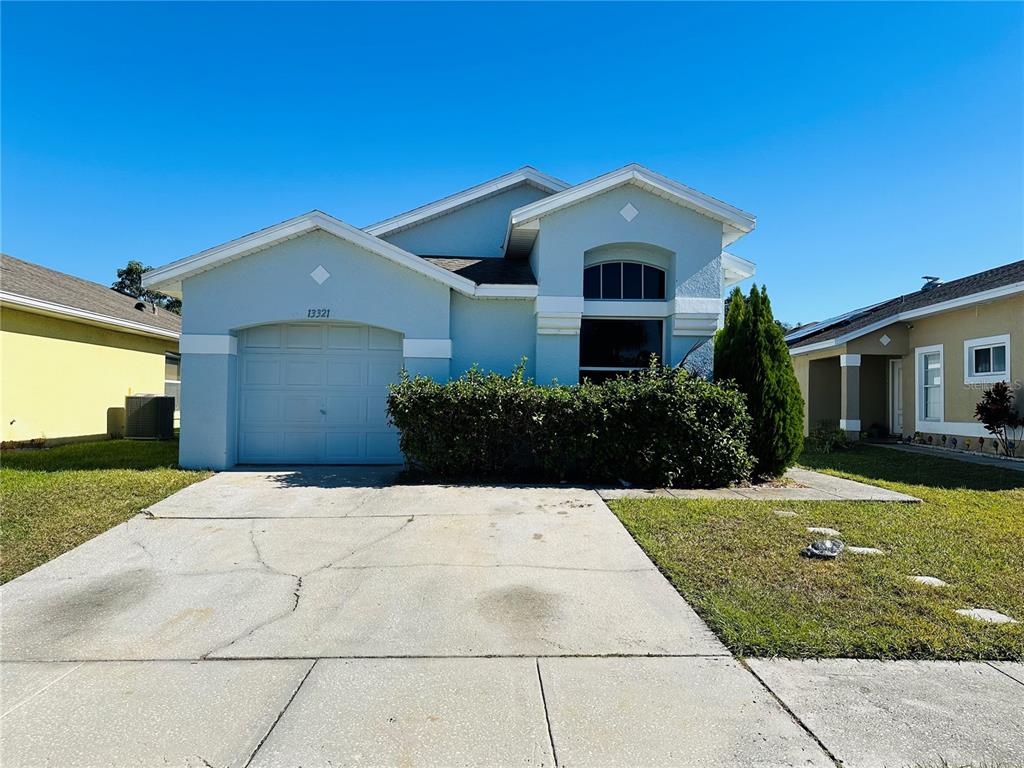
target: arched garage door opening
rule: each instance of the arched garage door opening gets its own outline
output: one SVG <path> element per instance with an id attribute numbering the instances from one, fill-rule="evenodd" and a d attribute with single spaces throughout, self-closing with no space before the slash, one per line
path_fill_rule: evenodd
<path id="1" fill-rule="evenodd" d="M 402 334 L 366 325 L 343 323 L 287 323 L 249 327 L 239 332 L 238 401 L 238 444 L 239 464 L 386 464 L 402 462 L 397 431 L 388 424 L 386 408 L 387 386 L 398 379 L 403 363 Z"/>

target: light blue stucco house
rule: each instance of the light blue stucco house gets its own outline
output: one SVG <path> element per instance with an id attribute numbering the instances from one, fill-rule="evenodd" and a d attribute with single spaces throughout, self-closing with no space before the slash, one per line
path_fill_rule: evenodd
<path id="1" fill-rule="evenodd" d="M 574 186 L 527 167 L 360 230 L 317 210 L 153 270 L 144 277 L 146 287 L 183 298 L 181 465 L 224 469 L 239 463 L 388 463 L 401 461 L 397 435 L 386 416 L 387 387 L 403 369 L 447 381 L 474 366 L 507 373 L 525 356 L 528 374 L 541 383 L 576 383 L 582 376 L 597 379 L 645 365 L 653 353 L 668 364 L 697 361 L 706 366 L 711 350 L 707 341 L 721 323 L 725 288 L 753 274 L 754 265 L 722 250 L 756 226 L 752 215 L 637 165 L 631 165 Z"/>

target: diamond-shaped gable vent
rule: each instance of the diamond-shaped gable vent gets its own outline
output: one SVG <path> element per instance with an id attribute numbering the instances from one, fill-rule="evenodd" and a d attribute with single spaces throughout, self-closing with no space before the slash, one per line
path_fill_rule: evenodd
<path id="1" fill-rule="evenodd" d="M 884 346 L 888 346 L 888 345 L 892 340 L 887 334 L 883 334 L 883 336 L 879 339 L 880 343 Z"/>
<path id="2" fill-rule="evenodd" d="M 311 272 L 310 275 L 317 284 L 322 285 L 331 275 L 322 265 L 318 265 L 318 267 Z"/>
<path id="3" fill-rule="evenodd" d="M 638 210 L 630 203 L 627 203 L 620 211 L 620 213 L 627 222 L 631 222 L 638 214 Z"/>

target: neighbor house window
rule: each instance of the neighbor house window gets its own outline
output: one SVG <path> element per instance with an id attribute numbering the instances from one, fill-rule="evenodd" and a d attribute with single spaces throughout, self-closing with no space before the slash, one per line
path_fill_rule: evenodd
<path id="1" fill-rule="evenodd" d="M 594 381 L 601 381 L 629 371 L 647 367 L 653 358 L 660 361 L 662 355 L 663 321 L 647 319 L 593 319 L 585 318 L 581 321 L 580 342 L 580 378 L 588 378 Z"/>
<path id="2" fill-rule="evenodd" d="M 943 417 L 943 353 L 942 344 L 915 349 L 917 389 L 918 415 L 920 419 L 931 421 L 941 421 Z"/>
<path id="3" fill-rule="evenodd" d="M 965 340 L 964 345 L 965 373 L 965 383 L 993 383 L 997 381 L 1008 380 L 1010 375 L 1010 338 L 1008 334 L 990 337 Z"/>
<path id="4" fill-rule="evenodd" d="M 179 354 L 171 353 L 165 353 L 165 368 L 164 395 L 174 397 L 175 401 L 174 409 L 176 413 L 180 410 L 180 384 L 181 358 Z"/>
<path id="5" fill-rule="evenodd" d="M 663 300 L 665 296 L 665 272 L 659 268 L 634 262 L 608 262 L 589 267 L 584 270 L 584 299 L 657 300 Z"/>

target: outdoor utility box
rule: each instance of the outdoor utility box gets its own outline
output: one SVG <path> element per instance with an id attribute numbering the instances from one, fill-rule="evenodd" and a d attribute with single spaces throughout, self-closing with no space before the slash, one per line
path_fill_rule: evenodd
<path id="1" fill-rule="evenodd" d="M 129 439 L 150 439 L 154 440 L 171 439 L 174 435 L 174 415 L 175 399 L 169 396 L 146 394 L 126 396 L 125 405 L 125 437 Z"/>

